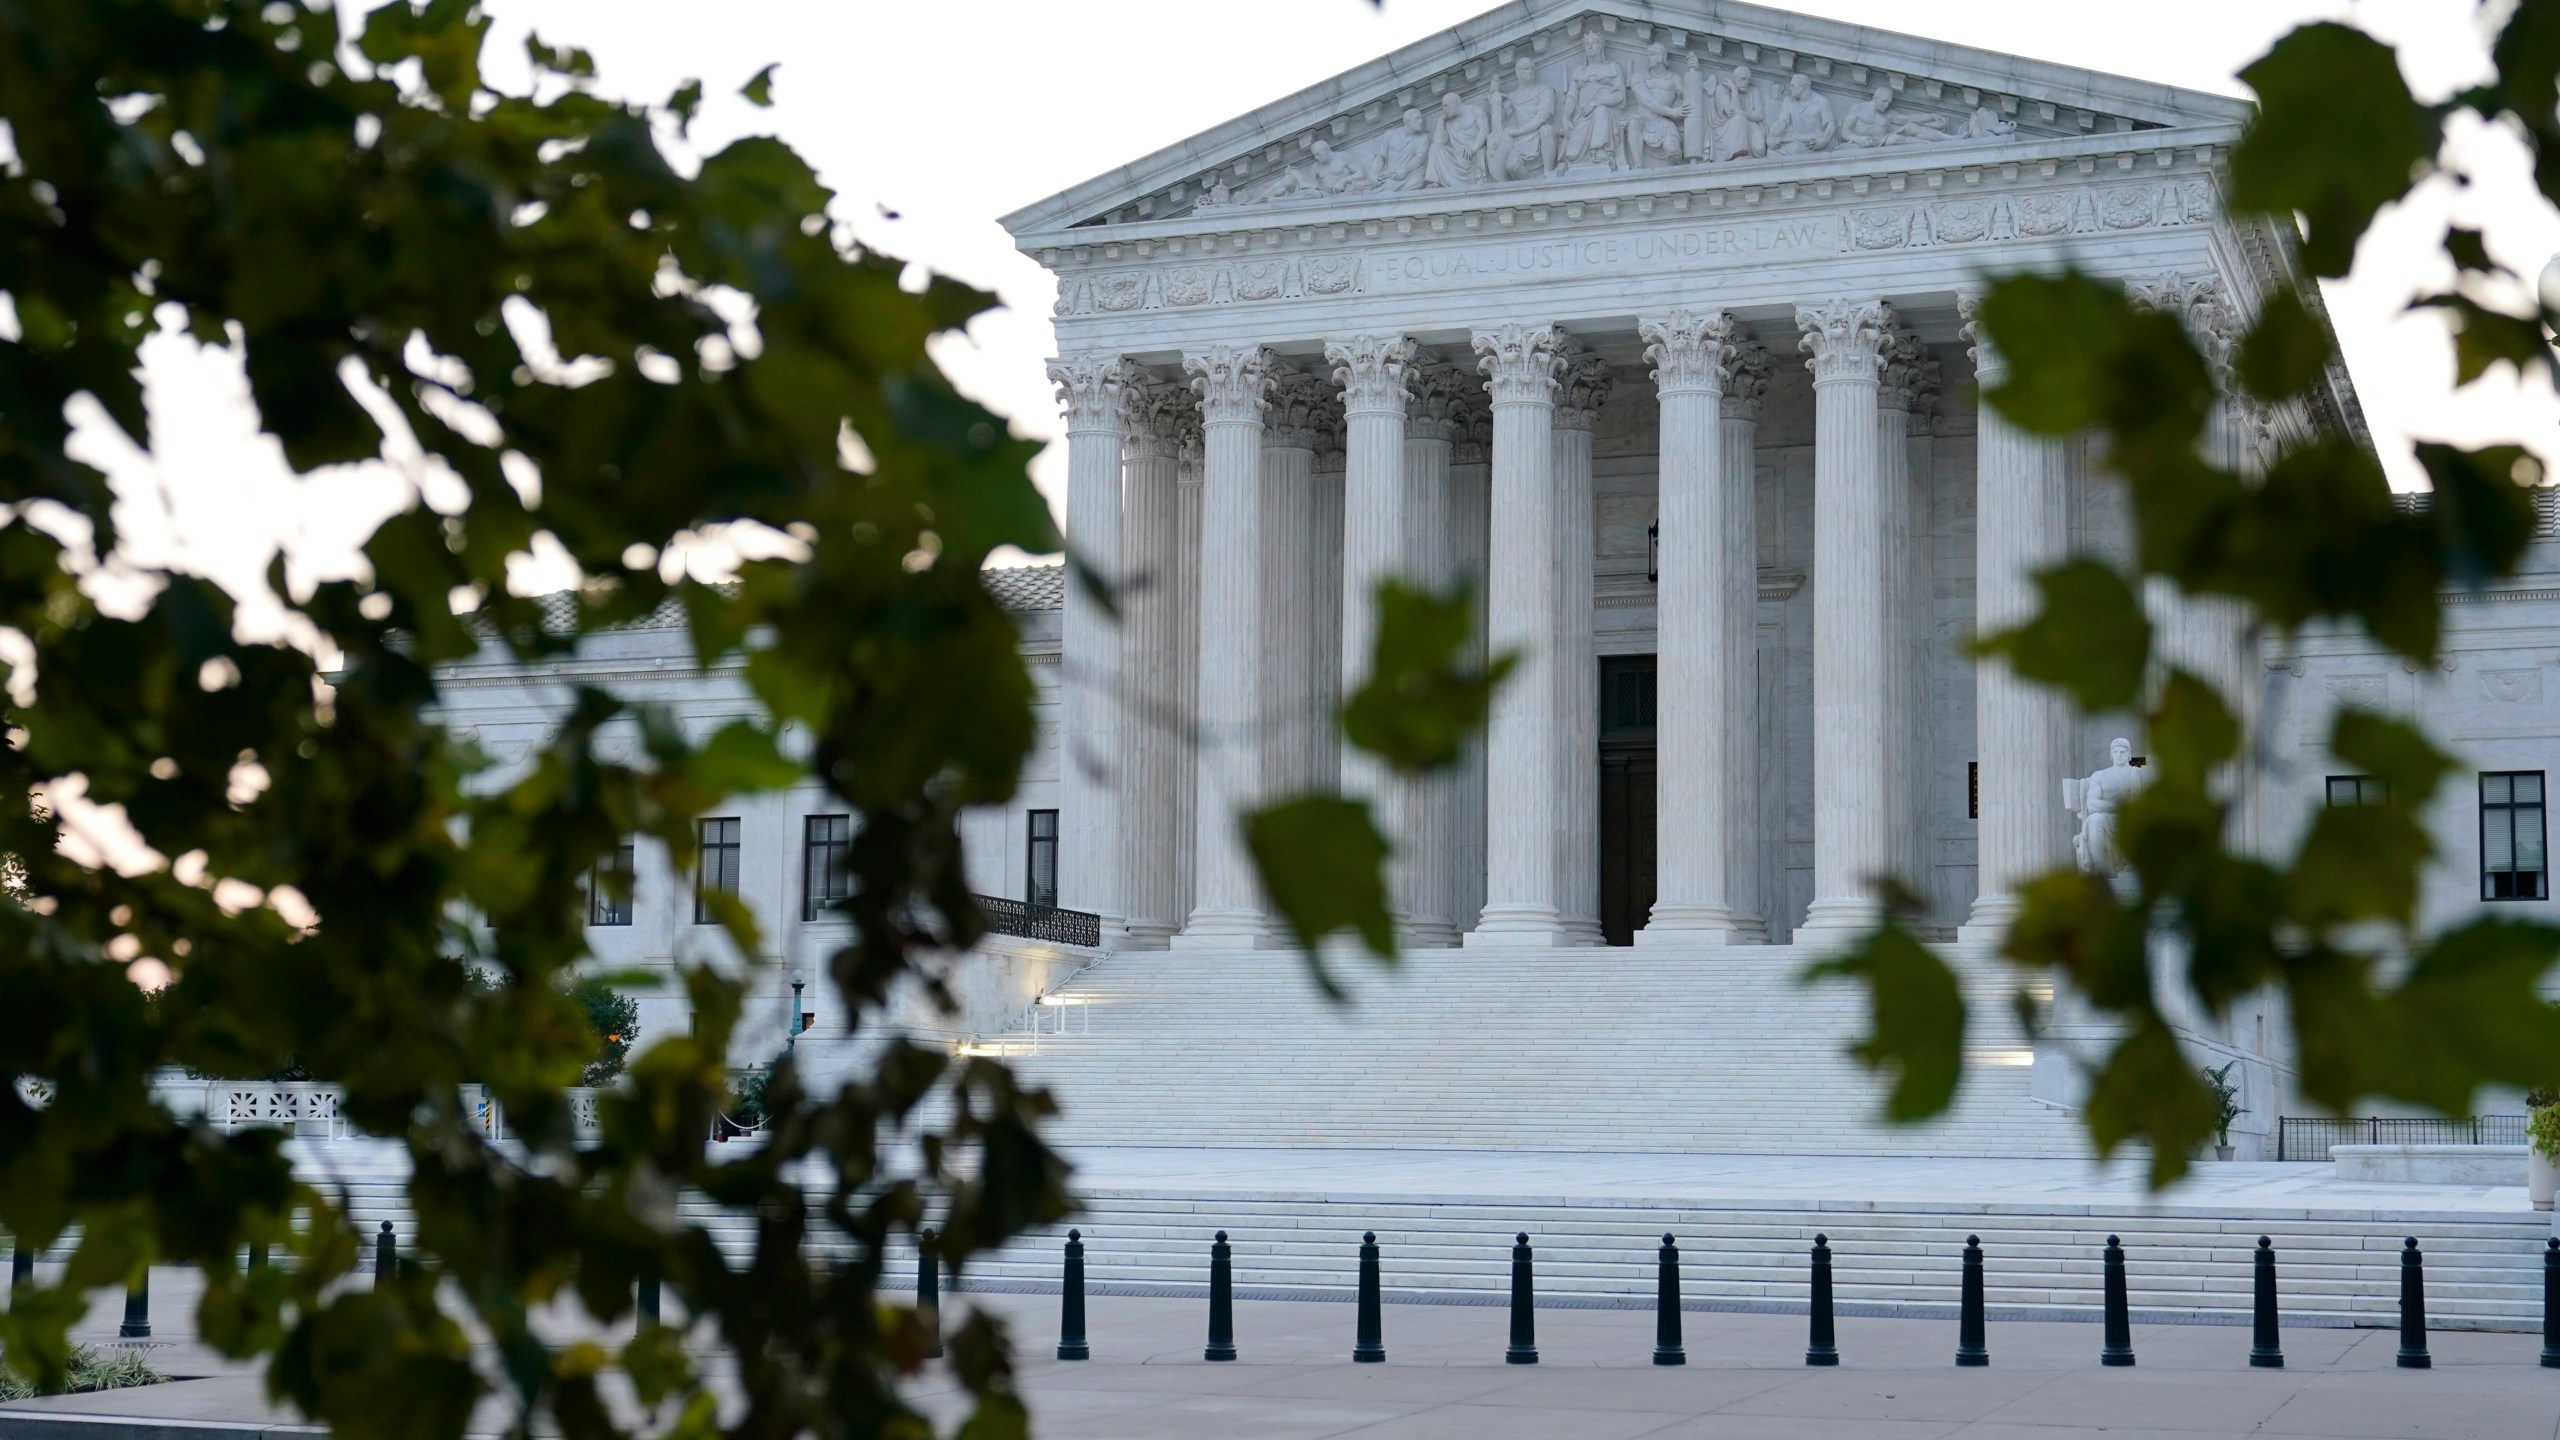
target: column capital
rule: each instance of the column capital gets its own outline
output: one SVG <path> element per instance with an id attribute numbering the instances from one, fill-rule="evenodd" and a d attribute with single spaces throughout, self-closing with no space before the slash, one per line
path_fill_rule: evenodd
<path id="1" fill-rule="evenodd" d="M 1968 354 L 1973 362 L 1978 386 L 1987 387 L 2005 379 L 2007 372 L 2005 360 L 1999 355 L 1981 321 L 1980 310 L 1988 292 L 1978 288 L 1968 288 L 1958 291 L 1958 310 L 1963 322 L 1960 333 L 1968 344 Z"/>
<path id="2" fill-rule="evenodd" d="M 1730 314 L 1679 309 L 1659 318 L 1639 318 L 1638 336 L 1646 342 L 1644 356 L 1654 367 L 1651 376 L 1661 394 L 1690 393 L 1722 394 L 1724 370 L 1732 358 L 1741 329 Z"/>
<path id="3" fill-rule="evenodd" d="M 1567 340 L 1559 328 L 1552 324 L 1527 325 L 1515 323 L 1473 333 L 1472 344 L 1480 356 L 1478 370 L 1488 377 L 1487 391 L 1495 404 L 1553 404 Z"/>
<path id="4" fill-rule="evenodd" d="M 1878 408 L 1910 412 L 1921 410 L 1939 385 L 1939 366 L 1914 331 L 1898 327 L 1891 331 L 1885 342 L 1880 371 Z"/>
<path id="5" fill-rule="evenodd" d="M 1264 438 L 1264 448 L 1302 449 L 1317 450 L 1330 418 L 1338 423 L 1339 409 L 1332 386 L 1320 377 L 1291 368 L 1276 366 L 1269 376 Z"/>
<path id="6" fill-rule="evenodd" d="M 2232 366 L 2241 328 L 2220 277 L 2210 271 L 2196 276 L 2172 271 L 2124 279 L 2125 294 L 2136 306 L 2179 318 L 2204 354 L 2218 389 L 2230 394 L 2238 389 Z"/>
<path id="7" fill-rule="evenodd" d="M 1342 389 L 1345 415 L 1382 414 L 1401 416 L 1407 411 L 1409 372 L 1417 365 L 1418 347 L 1407 337 L 1395 335 L 1362 335 L 1326 344 L 1325 359 L 1334 366 L 1333 379 Z"/>
<path id="8" fill-rule="evenodd" d="M 1885 339 L 1893 319 L 1891 309 L 1880 301 L 1838 297 L 1828 302 L 1797 306 L 1796 319 L 1803 334 L 1799 347 L 1810 357 L 1807 363 L 1817 386 L 1840 381 L 1876 381 Z"/>
<path id="9" fill-rule="evenodd" d="M 1767 386 L 1775 369 L 1775 357 L 1765 346 L 1755 342 L 1744 341 L 1734 344 L 1721 368 L 1722 418 L 1757 422 L 1759 418 Z"/>
<path id="10" fill-rule="evenodd" d="M 1140 373 L 1130 376 L 1122 389 L 1127 441 L 1131 458 L 1176 455 L 1185 415 L 1196 418 L 1197 407 L 1186 386 L 1148 374 Z"/>
<path id="11" fill-rule="evenodd" d="M 1566 359 L 1559 385 L 1555 423 L 1562 430 L 1591 431 L 1595 426 L 1598 414 L 1615 384 L 1615 374 L 1599 356 L 1587 351 L 1575 350 Z"/>
<path id="12" fill-rule="evenodd" d="M 1263 346 L 1214 345 L 1203 351 L 1183 355 L 1183 368 L 1201 402 L 1200 411 L 1204 424 L 1260 423 L 1266 405 L 1270 379 L 1279 362 L 1272 352 Z"/>
<path id="13" fill-rule="evenodd" d="M 1483 386 L 1455 364 L 1417 363 L 1407 374 L 1413 402 L 1407 412 L 1407 438 L 1455 441 L 1463 427 L 1463 415 L 1470 409 L 1482 409 Z"/>
<path id="14" fill-rule="evenodd" d="M 1119 431 L 1123 424 L 1123 390 L 1136 375 L 1135 367 L 1116 354 L 1092 353 L 1051 359 L 1046 376 L 1055 384 L 1070 434 L 1079 431 Z"/>

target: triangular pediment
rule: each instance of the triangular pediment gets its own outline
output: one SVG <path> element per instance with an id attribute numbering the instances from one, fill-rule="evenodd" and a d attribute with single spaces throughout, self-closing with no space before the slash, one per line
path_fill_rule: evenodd
<path id="1" fill-rule="evenodd" d="M 1461 24 L 1006 217 L 1017 237 L 1170 221 L 1224 224 L 1288 223 L 1315 212 L 1356 206 L 1478 204 L 1602 182 L 1746 183 L 1859 157 L 1887 169 L 1974 164 L 2146 130 L 2234 132 L 2251 111 L 2242 101 L 1754 6 L 1706 0 L 1526 0 Z"/>

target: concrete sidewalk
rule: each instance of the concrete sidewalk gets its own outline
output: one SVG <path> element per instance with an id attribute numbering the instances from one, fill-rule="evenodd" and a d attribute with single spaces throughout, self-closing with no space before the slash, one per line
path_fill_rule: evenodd
<path id="1" fill-rule="evenodd" d="M 1560 1309 L 1539 1312 L 1540 1365 L 1504 1365 L 1507 1313 L 1493 1306 L 1390 1305 L 1385 1312 L 1386 1365 L 1352 1365 L 1353 1307 L 1329 1302 L 1239 1301 L 1236 1364 L 1201 1361 L 1205 1311 L 1201 1301 L 1097 1296 L 1089 1300 L 1091 1362 L 1055 1362 L 1056 1297 L 973 1294 L 951 1302 L 985 1307 L 1013 1323 L 1024 1392 L 1041 1440 L 1313 1440 L 1336 1436 L 1412 1440 L 1624 1440 L 1699 1437 L 2017 1440 L 2203 1440 L 2258 1435 L 2456 1440 L 2560 1440 L 2560 1371 L 2538 1368 L 2539 1336 L 2448 1332 L 2432 1337 L 2433 1371 L 2395 1368 L 2396 1333 L 2331 1329 L 2286 1331 L 2287 1369 L 2249 1369 L 2247 1332 L 2224 1327 L 2136 1326 L 2137 1368 L 2100 1369 L 2097 1326 L 2061 1323 L 1993 1324 L 1990 1369 L 1953 1369 L 1954 1327 L 1946 1321 L 1842 1318 L 1839 1370 L 1808 1370 L 1801 1363 L 1805 1321 L 1798 1317 L 1692 1312 L 1685 1316 L 1686 1367 L 1652 1366 L 1653 1316 L 1643 1311 Z M 0 1440 L 231 1440 L 320 1433 L 266 1402 L 260 1376 L 227 1363 L 190 1373 L 204 1353 L 173 1344 L 154 1357 L 191 1378 L 153 1387 L 0 1406 Z M 959 1421 L 965 1397 L 938 1365 L 917 1379 L 911 1393 L 945 1430 Z M 186 1314 L 175 1275 L 155 1293 L 155 1314 L 172 1323 Z M 102 1302 L 82 1338 L 112 1336 L 115 1305 Z M 473 1428 L 496 1436 L 507 1417 L 493 1405 Z"/>

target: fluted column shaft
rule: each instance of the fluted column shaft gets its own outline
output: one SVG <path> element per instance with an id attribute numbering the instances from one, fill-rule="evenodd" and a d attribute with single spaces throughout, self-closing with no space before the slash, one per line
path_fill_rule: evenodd
<path id="1" fill-rule="evenodd" d="M 1180 742 L 1182 762 L 1175 767 L 1174 909 L 1177 926 L 1187 920 L 1197 900 L 1199 741 L 1201 563 L 1204 439 L 1196 404 L 1182 412 L 1177 429 L 1177 540 L 1174 588 L 1177 633 L 1174 640 L 1177 666 L 1172 723 Z"/>
<path id="2" fill-rule="evenodd" d="M 1576 353 L 1566 366 L 1556 406 L 1555 443 L 1556 512 L 1554 533 L 1556 644 L 1553 677 L 1558 715 L 1558 785 L 1563 811 L 1559 837 L 1557 892 L 1568 944 L 1597 946 L 1605 942 L 1599 920 L 1598 662 L 1595 627 L 1596 518 L 1593 479 L 1594 431 L 1600 409 L 1614 383 L 1612 373 L 1597 355 Z"/>
<path id="3" fill-rule="evenodd" d="M 1905 331 L 1888 336 L 1878 395 L 1877 438 L 1883 633 L 1883 772 L 1886 787 L 1880 797 L 1886 839 L 1880 869 L 1918 891 L 1926 878 L 1917 870 L 1918 796 L 1915 788 L 1922 708 L 1914 631 L 1925 609 L 1915 590 L 1917 563 L 1910 439 L 1914 408 L 1925 378 L 1926 354 L 1915 336 Z"/>
<path id="4" fill-rule="evenodd" d="M 1458 944 L 1463 887 L 1460 875 L 1466 769 L 1464 760 L 1438 772 L 1403 779 L 1404 857 L 1400 867 L 1405 943 L 1429 948 Z M 1416 395 L 1403 434 L 1404 517 L 1411 579 L 1436 592 L 1447 591 L 1460 576 L 1460 525 L 1452 493 L 1447 407 L 1449 383 L 1460 378 L 1444 366 L 1415 376 Z"/>
<path id="5" fill-rule="evenodd" d="M 2003 660 L 1991 659 L 1976 666 L 1976 747 L 1979 787 L 1976 896 L 1962 937 L 1996 943 L 2018 912 L 2017 890 L 2025 880 L 2056 866 L 2066 854 L 2059 782 L 2069 769 L 2057 753 L 2063 718 L 2058 693 L 2020 680 Z M 1978 405 L 1975 630 L 1982 635 L 2010 629 L 2031 617 L 2036 607 L 2033 573 L 2059 560 L 2065 545 L 2062 445 L 2011 426 L 1988 402 Z M 1986 393 L 2004 381 L 2007 367 L 1975 326 L 1968 327 L 1978 389 Z M 1964 305 L 1970 320 L 1974 297 L 1967 296 Z"/>
<path id="6" fill-rule="evenodd" d="M 1322 503 L 1315 467 L 1320 407 L 1332 404 L 1329 388 L 1313 376 L 1288 370 L 1274 375 L 1263 437 L 1263 639 L 1266 682 L 1262 695 L 1264 797 L 1274 800 L 1334 787 L 1338 771 L 1332 745 L 1331 708 L 1323 702 L 1336 683 L 1322 662 L 1333 650 L 1327 622 L 1332 610 L 1322 583 L 1327 568 L 1321 553 Z"/>
<path id="7" fill-rule="evenodd" d="M 1262 525 L 1263 416 L 1272 356 L 1258 347 L 1217 346 L 1183 361 L 1202 400 L 1203 460 L 1199 675 L 1200 747 L 1196 797 L 1196 899 L 1186 928 L 1174 941 L 1177 948 L 1218 948 L 1267 944 L 1271 929 L 1261 892 L 1238 829 L 1239 816 L 1263 795 L 1260 721 L 1264 675 Z"/>
<path id="8" fill-rule="evenodd" d="M 1082 585 L 1067 587 L 1061 637 L 1059 903 L 1100 915 L 1106 945 L 1124 938 L 1126 917 L 1121 870 L 1119 809 L 1121 630 L 1103 604 Z M 1116 355 L 1084 355 L 1054 360 L 1048 369 L 1066 411 L 1068 452 L 1067 543 L 1105 586 L 1117 586 L 1122 574 L 1121 545 L 1125 385 L 1132 370 Z"/>
<path id="9" fill-rule="evenodd" d="M 1557 887 L 1559 831 L 1563 820 L 1556 685 L 1557 586 L 1555 549 L 1558 520 L 1554 425 L 1561 334 L 1552 327 L 1511 325 L 1474 336 L 1492 403 L 1489 639 L 1494 650 L 1515 652 L 1520 662 L 1494 700 L 1488 746 L 1488 773 L 1500 782 L 1488 786 L 1487 903 L 1468 945 L 1555 945 L 1566 940 Z"/>
<path id="10" fill-rule="evenodd" d="M 1737 940 L 1764 943 L 1772 933 L 1764 899 L 1774 840 L 1762 828 L 1761 678 L 1759 666 L 1756 424 L 1775 359 L 1765 347 L 1755 343 L 1736 346 L 1724 371 L 1718 436 L 1725 482 L 1732 494 L 1730 522 L 1721 536 L 1730 602 L 1722 635 L 1724 688 L 1719 708 L 1728 764 L 1725 812 L 1728 824 L 1726 899 Z"/>
<path id="11" fill-rule="evenodd" d="M 1462 396 L 1453 397 L 1448 433 L 1447 490 L 1450 509 L 1449 539 L 1456 579 L 1469 584 L 1477 601 L 1468 654 L 1471 665 L 1483 666 L 1489 654 L 1491 416 L 1480 382 L 1473 382 Z M 1474 930 L 1488 899 L 1489 735 L 1481 726 L 1467 738 L 1454 778 L 1457 837 L 1449 912 L 1461 933 Z"/>
<path id="12" fill-rule="evenodd" d="M 1122 862 L 1130 941 L 1137 946 L 1159 949 L 1181 924 L 1178 865 L 1181 788 L 1178 773 L 1193 764 L 1182 718 L 1178 549 L 1181 543 L 1176 418 L 1189 398 L 1169 384 L 1132 384 L 1127 392 L 1125 571 L 1121 602 L 1125 638 L 1121 762 Z"/>
<path id="13" fill-rule="evenodd" d="M 1638 321 L 1660 404 L 1657 616 L 1657 895 L 1639 945 L 1677 940 L 1727 942 L 1733 938 L 1728 852 L 1744 833 L 1743 817 L 1727 813 L 1734 791 L 1729 772 L 1744 759 L 1729 750 L 1728 709 L 1733 689 L 1728 634 L 1734 606 L 1755 604 L 1750 568 L 1735 574 L 1733 531 L 1749 532 L 1752 510 L 1747 469 L 1738 486 L 1727 475 L 1720 431 L 1724 370 L 1737 329 L 1729 315 L 1683 311 Z"/>
<path id="14" fill-rule="evenodd" d="M 1887 869 L 1883 798 L 1886 787 L 1884 689 L 1885 627 L 1877 405 L 1879 350 L 1891 315 L 1878 301 L 1841 300 L 1798 308 L 1816 391 L 1814 618 L 1814 897 L 1802 929 L 1808 939 L 1845 938 L 1870 928 L 1882 912 L 1870 883 Z"/>

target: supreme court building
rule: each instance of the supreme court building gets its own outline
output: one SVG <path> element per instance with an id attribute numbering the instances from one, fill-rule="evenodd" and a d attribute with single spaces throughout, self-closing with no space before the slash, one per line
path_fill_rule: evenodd
<path id="1" fill-rule="evenodd" d="M 1524 0 L 1012 214 L 1006 226 L 1058 280 L 1056 379 L 1067 414 L 1069 544 L 1126 590 L 1120 617 L 1069 587 L 1058 672 L 1058 896 L 1126 946 L 1258 947 L 1274 936 L 1230 817 L 1260 798 L 1335 786 L 1372 798 L 1397 851 L 1392 901 L 1413 946 L 1752 945 L 1858 934 L 1878 916 L 1876 876 L 1903 878 L 1948 936 L 1996 934 L 2020 881 L 2073 855 L 2062 781 L 2102 768 L 2118 723 L 2079 724 L 2058 697 L 1965 658 L 1961 641 L 2032 610 L 2031 573 L 2076 549 L 2123 553 L 2123 501 L 2082 447 L 2020 434 L 1974 398 L 2002 369 L 1969 320 L 1987 276 L 2066 264 L 2116 278 L 2222 353 L 2261 294 L 2300 279 L 2281 228 L 2223 213 L 2221 166 L 2250 109 L 2242 102 L 1736 4 Z M 1480 747 L 1446 779 L 1399 784 L 1339 746 L 1326 717 L 1368 667 L 1374 586 L 1387 575 L 1478 587 L 1490 646 L 1521 656 Z M 2265 680 L 2259 645 L 2232 615 L 2163 597 L 2163 647 L 2253 710 Z M 2363 433 L 2343 370 L 2306 407 L 2229 409 L 2216 438 L 2240 462 L 2284 432 Z"/>

